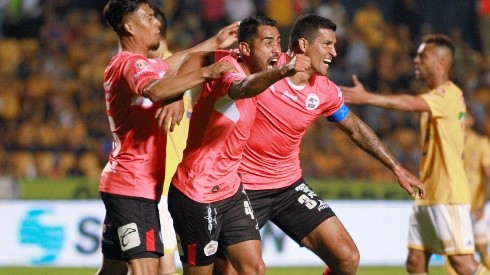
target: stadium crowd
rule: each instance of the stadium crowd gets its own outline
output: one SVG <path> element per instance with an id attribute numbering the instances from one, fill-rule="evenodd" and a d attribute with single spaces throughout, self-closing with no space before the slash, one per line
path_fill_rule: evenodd
<path id="1" fill-rule="evenodd" d="M 103 85 L 103 71 L 118 48 L 116 35 L 102 23 L 100 1 L 17 1 L 0 1 L 0 134 L 0 174 L 11 174 L 18 178 L 61 178 L 80 175 L 97 181 L 110 152 L 112 139 L 106 115 Z M 337 46 L 338 55 L 329 71 L 329 77 L 339 85 L 351 85 L 351 75 L 356 74 L 369 90 L 384 94 L 403 93 L 416 94 L 421 85 L 414 77 L 412 63 L 414 53 L 422 35 L 432 31 L 431 26 L 422 19 L 416 6 L 418 1 L 397 1 L 389 20 L 375 1 L 367 1 L 364 6 L 349 15 L 341 0 L 219 0 L 188 0 L 184 1 L 160 1 L 171 26 L 168 33 L 169 47 L 174 51 L 191 47 L 207 38 L 229 23 L 256 13 L 263 13 L 277 20 L 285 44 L 290 26 L 301 13 L 316 13 L 337 22 Z M 381 182 L 394 180 L 392 173 L 356 146 L 336 127 L 318 123 L 311 126 L 304 138 L 301 151 L 302 166 L 306 177 L 346 179 L 362 178 Z M 475 46 L 466 41 L 463 28 L 455 27 L 448 33 L 457 46 L 457 56 L 453 72 L 453 81 L 463 88 L 467 102 L 473 110 L 477 129 L 488 136 L 490 132 L 490 28 L 485 21 L 490 20 L 490 3 L 482 0 L 482 9 L 476 4 L 473 13 L 480 23 L 479 44 Z M 390 148 L 403 166 L 417 174 L 420 154 L 418 133 L 419 117 L 411 113 L 401 113 L 368 106 L 351 106 L 352 110 L 371 126 Z"/>

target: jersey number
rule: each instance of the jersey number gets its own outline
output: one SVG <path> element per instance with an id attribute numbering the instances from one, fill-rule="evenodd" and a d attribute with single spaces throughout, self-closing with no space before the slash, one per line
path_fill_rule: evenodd
<path id="1" fill-rule="evenodd" d="M 317 206 L 317 202 L 314 200 L 310 199 L 307 195 L 303 194 L 298 198 L 298 202 L 305 205 L 308 209 L 312 209 L 316 207 Z"/>

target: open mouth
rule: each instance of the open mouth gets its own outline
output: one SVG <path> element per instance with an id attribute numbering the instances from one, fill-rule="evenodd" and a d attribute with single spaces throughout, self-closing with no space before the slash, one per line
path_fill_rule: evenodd
<path id="1" fill-rule="evenodd" d="M 268 63 L 268 66 L 272 67 L 276 67 L 278 62 L 278 57 L 274 57 L 270 59 Z"/>
<path id="2" fill-rule="evenodd" d="M 330 66 L 332 62 L 332 60 L 328 58 L 323 59 L 322 61 L 325 65 Z"/>

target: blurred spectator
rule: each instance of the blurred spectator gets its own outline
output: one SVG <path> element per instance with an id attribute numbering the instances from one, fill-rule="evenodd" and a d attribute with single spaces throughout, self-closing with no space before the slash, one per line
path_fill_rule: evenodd
<path id="1" fill-rule="evenodd" d="M 408 32 L 411 44 L 416 44 L 420 40 L 421 18 L 417 5 L 416 0 L 397 0 L 394 8 L 393 9 L 392 20 L 393 24 L 397 27 L 403 26 L 407 27 Z"/>
<path id="2" fill-rule="evenodd" d="M 210 37 L 217 33 L 222 28 L 228 24 L 225 12 L 225 0 L 200 0 L 200 17 L 202 21 L 204 33 L 204 37 Z"/>
<path id="3" fill-rule="evenodd" d="M 7 6 L 7 12 L 5 16 L 5 20 L 3 21 L 4 35 L 8 37 L 24 38 L 25 37 L 35 37 L 40 26 L 43 20 L 43 5 L 41 0 L 9 0 Z"/>
<path id="4" fill-rule="evenodd" d="M 329 19 L 333 21 L 337 25 L 336 36 L 338 40 L 344 40 L 347 34 L 348 24 L 348 20 L 349 20 L 347 12 L 345 8 L 340 0 L 319 0 L 316 2 L 320 2 L 316 8 L 315 13 L 321 16 Z"/>
<path id="5" fill-rule="evenodd" d="M 82 176 L 96 180 L 111 148 L 111 134 L 107 125 L 102 76 L 105 65 L 117 49 L 117 37 L 102 23 L 100 6 L 106 1 L 90 0 L 0 0 L 0 21 L 4 10 L 5 37 L 0 37 L 0 91 L 0 130 L 2 134 L 0 141 L 0 165 L 3 152 L 8 155 L 10 169 L 15 179 L 20 178 Z M 350 85 L 351 74 L 357 74 L 370 89 L 384 93 L 415 92 L 420 90 L 418 81 L 413 81 L 413 68 L 412 61 L 416 37 L 439 28 L 434 21 L 425 20 L 423 9 L 429 6 L 428 2 L 409 0 L 391 0 L 391 12 L 387 13 L 387 22 L 377 5 L 378 1 L 365 1 L 367 6 L 353 10 L 355 0 L 216 0 L 159 0 L 158 4 L 164 8 L 171 26 L 168 38 L 170 46 L 176 51 L 192 46 L 204 40 L 210 32 L 231 21 L 240 20 L 253 13 L 264 13 L 279 21 L 284 51 L 290 26 L 299 14 L 313 12 L 333 20 L 338 25 L 336 46 L 338 53 L 329 70 L 329 77 L 341 85 Z M 352 179 L 361 177 L 377 181 L 392 178 L 388 170 L 372 162 L 369 156 L 359 150 L 335 127 L 316 127 L 314 123 L 304 136 L 301 155 L 305 177 L 312 177 Z M 489 0 L 476 0 L 475 12 L 479 18 L 482 51 L 475 51 L 463 37 L 464 28 L 454 28 L 451 35 L 459 49 L 454 73 L 465 92 L 468 104 L 475 112 L 476 128 L 490 136 L 490 70 L 488 32 L 490 8 Z M 351 110 L 356 113 L 373 128 L 406 167 L 412 171 L 417 170 L 420 155 L 418 140 L 412 137 L 418 126 L 418 116 L 383 110 L 351 106 Z"/>
<path id="6" fill-rule="evenodd" d="M 229 22 L 240 21 L 245 18 L 255 14 L 256 12 L 256 8 L 255 3 L 251 0 L 225 0 L 225 8 L 227 16 Z"/>
<path id="7" fill-rule="evenodd" d="M 478 29 L 480 37 L 482 50 L 485 60 L 485 69 L 490 71 L 490 0 L 476 0 L 476 11 L 478 22 Z"/>
<path id="8" fill-rule="evenodd" d="M 385 21 L 383 15 L 380 10 L 376 1 L 371 0 L 366 3 L 363 8 L 356 11 L 353 18 L 353 26 L 358 30 L 361 37 L 366 44 L 370 50 L 376 50 L 383 42 L 384 37 Z"/>

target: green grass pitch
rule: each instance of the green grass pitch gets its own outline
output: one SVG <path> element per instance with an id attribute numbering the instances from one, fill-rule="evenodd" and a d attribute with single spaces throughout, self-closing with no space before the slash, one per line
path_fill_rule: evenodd
<path id="1" fill-rule="evenodd" d="M 2 267 L 0 270 L 0 274 L 11 275 L 23 275 L 27 274 L 32 275 L 88 275 L 93 275 L 98 270 L 94 268 L 53 268 L 43 267 L 45 268 L 38 267 L 34 268 L 26 267 Z M 266 275 L 321 275 L 323 271 L 323 267 L 283 267 L 279 268 L 271 267 L 267 269 Z M 399 274 L 402 275 L 406 274 L 404 267 L 400 266 L 391 267 L 387 266 L 360 266 L 357 273 L 359 275 L 395 275 Z M 434 275 L 443 275 L 442 267 L 438 266 L 434 266 L 429 269 L 429 274 Z"/>

